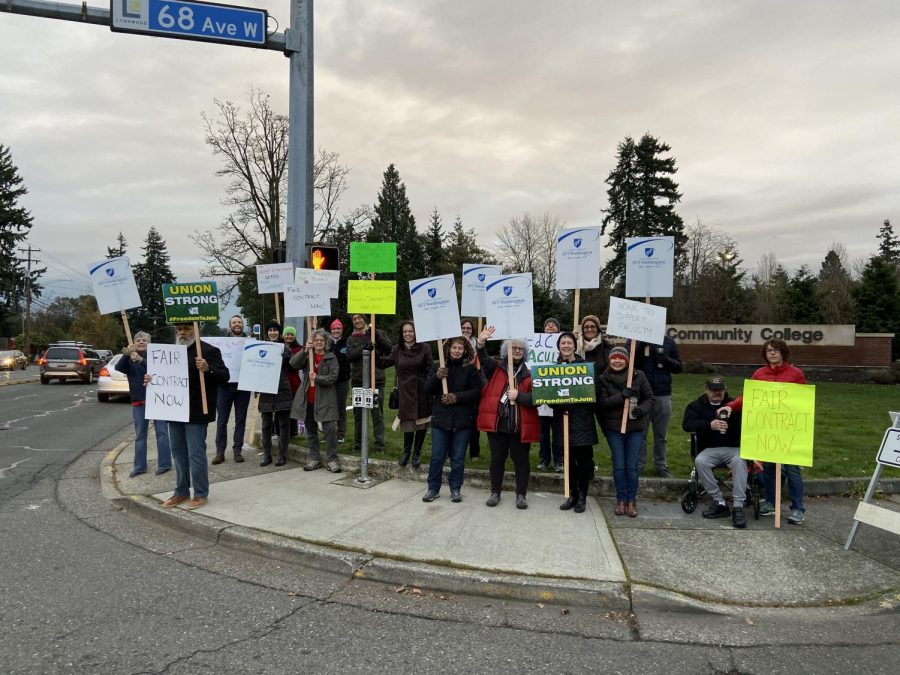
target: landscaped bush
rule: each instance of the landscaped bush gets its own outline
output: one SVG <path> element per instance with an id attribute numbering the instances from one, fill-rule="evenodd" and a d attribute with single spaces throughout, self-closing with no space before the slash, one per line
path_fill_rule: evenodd
<path id="1" fill-rule="evenodd" d="M 683 372 L 694 374 L 704 374 L 707 372 L 705 363 L 700 359 L 691 359 L 683 362 Z"/>
<path id="2" fill-rule="evenodd" d="M 869 371 L 869 375 L 870 381 L 876 384 L 887 385 L 895 384 L 898 380 L 897 376 L 900 372 L 886 369 L 879 370 L 873 370 Z"/>

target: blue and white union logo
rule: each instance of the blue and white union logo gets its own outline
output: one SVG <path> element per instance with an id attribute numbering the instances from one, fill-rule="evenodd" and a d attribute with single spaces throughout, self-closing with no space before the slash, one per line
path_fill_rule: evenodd
<path id="1" fill-rule="evenodd" d="M 653 256 L 655 248 L 651 247 L 645 247 L 644 251 L 645 255 L 645 256 L 649 258 Z"/>
<path id="2" fill-rule="evenodd" d="M 503 288 L 503 292 L 505 296 L 510 296 L 513 290 L 513 286 L 504 286 Z"/>
<path id="3" fill-rule="evenodd" d="M 427 291 L 429 298 L 433 298 L 432 299 L 436 297 L 437 291 L 435 288 L 429 288 Z"/>
<path id="4" fill-rule="evenodd" d="M 113 277 L 115 274 L 115 270 L 112 268 L 107 268 L 106 271 L 107 276 L 109 277 Z"/>
<path id="5" fill-rule="evenodd" d="M 259 352 L 260 358 L 265 358 L 267 354 L 267 350 L 263 349 L 262 348 Z"/>
<path id="6" fill-rule="evenodd" d="M 478 275 L 477 273 L 477 278 L 480 283 L 483 283 L 485 280 L 486 276 L 487 275 L 483 273 L 479 273 Z"/>
<path id="7" fill-rule="evenodd" d="M 578 249 L 580 248 L 583 242 L 583 238 L 575 238 L 574 237 L 573 242 L 575 248 Z"/>

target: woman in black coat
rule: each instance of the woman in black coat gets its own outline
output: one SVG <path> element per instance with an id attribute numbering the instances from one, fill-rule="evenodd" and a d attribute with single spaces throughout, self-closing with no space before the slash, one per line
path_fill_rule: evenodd
<path id="1" fill-rule="evenodd" d="M 265 466 L 272 464 L 272 435 L 273 423 L 277 425 L 278 435 L 278 455 L 274 465 L 282 466 L 286 463 L 287 449 L 289 444 L 291 427 L 290 414 L 293 397 L 289 376 L 291 351 L 281 340 L 281 324 L 272 320 L 267 327 L 268 338 L 275 343 L 274 348 L 282 349 L 282 362 L 277 394 L 259 393 L 258 408 L 261 418 L 261 442 L 263 453 L 263 458 L 260 465 Z"/>
<path id="2" fill-rule="evenodd" d="M 425 395 L 424 388 L 425 381 L 432 368 L 431 348 L 429 344 L 417 342 L 414 324 L 410 321 L 405 321 L 401 324 L 399 338 L 390 355 L 383 362 L 385 367 L 394 366 L 399 397 L 398 416 L 404 440 L 403 452 L 399 461 L 399 466 L 405 466 L 412 455 L 412 467 L 418 468 L 420 464 L 420 456 L 431 415 L 431 398 Z"/>

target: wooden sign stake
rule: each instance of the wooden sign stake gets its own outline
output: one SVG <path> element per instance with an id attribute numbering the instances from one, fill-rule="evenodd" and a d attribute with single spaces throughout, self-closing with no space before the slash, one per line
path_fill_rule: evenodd
<path id="1" fill-rule="evenodd" d="M 281 325 L 280 305 L 279 300 L 279 293 L 275 292 L 274 295 L 275 312 L 276 316 L 276 321 Z"/>
<path id="2" fill-rule="evenodd" d="M 438 347 L 439 363 L 441 369 L 446 367 L 444 354 L 443 347 L 443 339 L 438 339 Z M 448 387 L 447 378 L 441 379 L 442 385 L 443 394 L 448 394 Z"/>
<path id="3" fill-rule="evenodd" d="M 571 488 L 570 483 L 570 473 L 569 468 L 570 464 L 569 445 L 569 414 L 566 410 L 563 415 L 563 419 L 564 467 L 564 495 L 567 499 L 569 497 Z"/>
<path id="4" fill-rule="evenodd" d="M 780 463 L 776 463 L 775 472 L 775 528 L 778 529 L 781 527 L 781 472 L 782 466 Z"/>
<path id="5" fill-rule="evenodd" d="M 134 342 L 127 315 L 126 311 L 123 309 L 121 312 L 121 316 L 126 337 L 129 345 Z"/>
<path id="6" fill-rule="evenodd" d="M 628 367 L 627 381 L 626 386 L 630 389 L 633 381 L 634 363 L 636 352 L 636 340 L 632 339 L 630 345 L 630 355 Z M 630 402 L 629 400 L 626 400 L 623 409 L 620 432 L 624 434 L 626 431 Z"/>
<path id="7" fill-rule="evenodd" d="M 580 288 L 576 288 L 574 292 L 574 308 L 573 329 L 578 331 L 579 327 L 580 301 Z"/>
<path id="8" fill-rule="evenodd" d="M 508 389 L 515 388 L 512 351 L 511 346 L 507 351 Z M 516 405 L 516 402 L 511 400 L 510 402 L 512 406 Z"/>
<path id="9" fill-rule="evenodd" d="M 208 409 L 207 396 L 205 384 L 205 374 L 200 371 L 199 377 L 202 405 L 202 410 L 204 415 L 208 415 Z M 202 352 L 199 328 L 199 323 L 195 321 L 193 323 L 197 358 L 202 358 Z"/>

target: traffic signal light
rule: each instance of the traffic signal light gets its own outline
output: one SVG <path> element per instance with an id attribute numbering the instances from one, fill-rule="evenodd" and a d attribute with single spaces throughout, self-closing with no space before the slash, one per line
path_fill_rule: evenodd
<path id="1" fill-rule="evenodd" d="M 333 245 L 323 245 L 315 244 L 310 247 L 310 268 L 317 270 L 340 270 L 339 263 L 339 252 L 337 247 Z"/>

